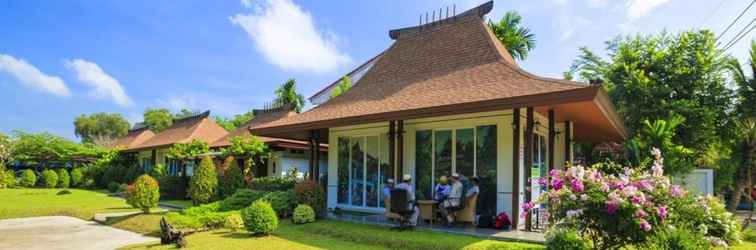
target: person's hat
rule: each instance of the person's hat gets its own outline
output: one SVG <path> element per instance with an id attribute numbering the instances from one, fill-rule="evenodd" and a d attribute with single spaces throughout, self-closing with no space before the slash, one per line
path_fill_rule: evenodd
<path id="1" fill-rule="evenodd" d="M 386 180 L 386 183 L 393 184 L 394 182 L 394 180 L 390 178 Z"/>
<path id="2" fill-rule="evenodd" d="M 460 176 L 458 173 L 454 173 L 453 172 L 452 177 L 457 179 L 461 177 Z"/>
<path id="3" fill-rule="evenodd" d="M 403 176 L 403 181 L 410 181 L 412 180 L 412 176 L 407 174 Z"/>

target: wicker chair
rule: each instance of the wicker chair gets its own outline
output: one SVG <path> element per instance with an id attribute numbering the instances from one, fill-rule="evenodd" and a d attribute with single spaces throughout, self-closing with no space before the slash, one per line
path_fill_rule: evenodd
<path id="1" fill-rule="evenodd" d="M 463 209 L 459 211 L 455 212 L 456 221 L 459 222 L 468 222 L 474 224 L 475 224 L 476 220 L 476 210 L 478 194 L 475 194 L 474 196 L 466 198 L 465 201 L 465 205 Z"/>

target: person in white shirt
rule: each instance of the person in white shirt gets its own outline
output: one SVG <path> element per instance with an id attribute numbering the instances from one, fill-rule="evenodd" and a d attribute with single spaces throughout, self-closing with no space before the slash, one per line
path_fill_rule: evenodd
<path id="1" fill-rule="evenodd" d="M 469 198 L 475 195 L 479 194 L 480 190 L 479 189 L 479 179 L 476 175 L 472 180 L 472 187 L 469 188 L 465 196 L 467 198 Z"/>
<path id="2" fill-rule="evenodd" d="M 402 183 L 399 184 L 395 187 L 398 189 L 403 189 L 407 190 L 407 196 L 409 200 L 409 209 L 413 211 L 410 217 L 410 226 L 417 226 L 417 219 L 419 215 L 419 209 L 416 207 L 414 187 L 411 185 L 412 177 L 409 175 L 404 175 Z"/>
<path id="3" fill-rule="evenodd" d="M 461 208 L 461 204 L 463 195 L 463 184 L 461 183 L 459 174 L 453 172 L 452 177 L 452 181 L 451 190 L 448 197 L 444 202 L 442 208 L 442 214 L 446 217 L 448 226 L 455 222 L 455 219 L 453 213 Z"/>

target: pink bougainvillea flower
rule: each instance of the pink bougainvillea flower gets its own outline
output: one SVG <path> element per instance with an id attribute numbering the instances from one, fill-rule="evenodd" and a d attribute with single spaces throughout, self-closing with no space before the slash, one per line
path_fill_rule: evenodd
<path id="1" fill-rule="evenodd" d="M 617 201 L 613 201 L 613 200 L 611 201 L 607 201 L 606 204 L 606 209 L 608 214 L 610 215 L 614 215 L 619 207 L 619 203 Z"/>
<path id="2" fill-rule="evenodd" d="M 563 185 L 563 181 L 561 179 L 557 178 L 551 180 L 551 186 L 554 190 L 558 190 L 562 189 Z"/>
<path id="3" fill-rule="evenodd" d="M 663 221 L 666 217 L 668 212 L 666 206 L 660 206 L 657 210 L 658 215 L 661 220 Z"/>
<path id="4" fill-rule="evenodd" d="M 644 218 L 648 215 L 644 210 L 640 209 L 639 209 L 634 213 L 634 217 L 639 218 Z"/>
<path id="5" fill-rule="evenodd" d="M 571 182 L 571 186 L 573 191 L 576 192 L 583 192 L 584 188 L 583 182 L 578 179 L 573 179 Z"/>
<path id="6" fill-rule="evenodd" d="M 653 228 L 652 227 L 645 219 L 640 219 L 639 222 L 640 228 L 644 230 L 645 231 L 649 231 Z"/>
<path id="7" fill-rule="evenodd" d="M 671 196 L 677 198 L 681 197 L 685 194 L 684 190 L 677 185 L 674 185 L 670 187 L 670 191 L 669 191 Z"/>

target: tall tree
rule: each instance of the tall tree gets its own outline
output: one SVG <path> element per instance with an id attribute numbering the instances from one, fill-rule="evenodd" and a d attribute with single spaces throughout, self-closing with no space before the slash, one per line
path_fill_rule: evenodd
<path id="1" fill-rule="evenodd" d="M 158 133 L 172 126 L 173 122 L 173 116 L 169 110 L 164 108 L 148 108 L 143 114 L 143 119 L 146 126 L 150 128 L 153 132 Z"/>
<path id="2" fill-rule="evenodd" d="M 687 31 L 674 35 L 664 33 L 657 35 L 624 37 L 608 42 L 608 60 L 603 59 L 585 48 L 581 48 L 581 56 L 574 62 L 568 75 L 576 74 L 585 80 L 596 78 L 602 79 L 619 113 L 632 136 L 636 135 L 644 125 L 643 121 L 668 120 L 678 115 L 684 118 L 685 122 L 677 126 L 672 142 L 694 150 L 693 159 L 696 165 L 701 166 L 711 161 L 705 158 L 712 145 L 726 143 L 732 136 L 733 129 L 728 125 L 732 119 L 732 91 L 726 87 L 726 57 L 717 49 L 714 34 L 706 30 L 700 31 Z"/>
<path id="3" fill-rule="evenodd" d="M 6 135 L 2 133 L 0 133 L 0 169 L 3 168 L 4 164 L 8 161 L 11 155 L 12 149 L 12 142 L 10 138 Z"/>
<path id="4" fill-rule="evenodd" d="M 126 135 L 130 126 L 129 122 L 120 114 L 116 113 L 95 113 L 88 116 L 86 115 L 81 115 L 74 120 L 75 131 L 75 135 L 81 138 L 82 143 L 92 143 L 101 146 L 103 146 L 115 139 Z"/>
<path id="5" fill-rule="evenodd" d="M 536 39 L 534 34 L 531 33 L 529 28 L 521 26 L 522 17 L 515 11 L 507 11 L 499 22 L 494 22 L 489 20 L 488 24 L 494 34 L 502 43 L 513 58 L 517 60 L 525 60 L 531 50 L 535 48 Z"/>
<path id="6" fill-rule="evenodd" d="M 350 89 L 352 85 L 352 82 L 349 76 L 343 76 L 341 80 L 335 87 L 332 91 L 331 94 L 331 98 L 337 97 L 338 96 L 344 93 Z"/>
<path id="7" fill-rule="evenodd" d="M 252 112 L 247 112 L 243 114 L 237 114 L 231 119 L 219 116 L 215 116 L 214 119 L 216 123 L 228 131 L 233 131 L 240 127 L 255 117 Z"/>
<path id="8" fill-rule="evenodd" d="M 284 105 L 288 104 L 293 106 L 296 112 L 301 112 L 305 105 L 305 100 L 303 96 L 296 91 L 296 82 L 293 78 L 288 80 L 275 91 L 276 97 L 273 103 L 280 105 Z"/>

